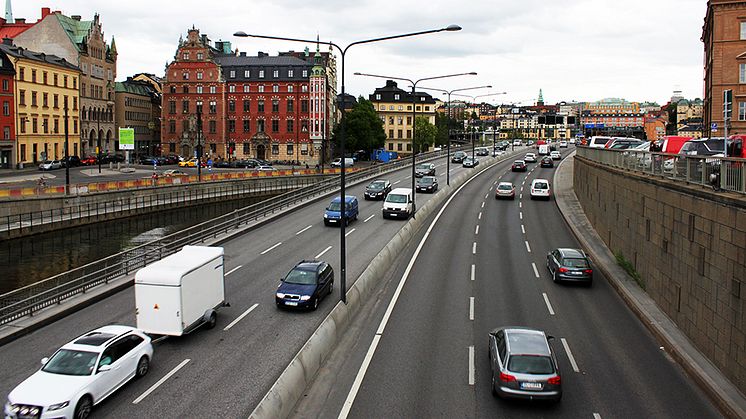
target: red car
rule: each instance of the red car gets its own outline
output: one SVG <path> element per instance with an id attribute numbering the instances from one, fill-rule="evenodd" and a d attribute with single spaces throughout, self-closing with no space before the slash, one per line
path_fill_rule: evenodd
<path id="1" fill-rule="evenodd" d="M 520 171 L 527 171 L 527 167 L 525 161 L 521 160 L 516 160 L 512 165 L 511 171 L 515 172 Z"/>
<path id="2" fill-rule="evenodd" d="M 82 165 L 93 165 L 97 164 L 97 157 L 95 156 L 88 156 L 80 160 Z"/>

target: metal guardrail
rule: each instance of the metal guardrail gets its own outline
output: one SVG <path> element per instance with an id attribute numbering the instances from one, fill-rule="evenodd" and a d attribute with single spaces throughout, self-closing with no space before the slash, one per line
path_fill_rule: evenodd
<path id="1" fill-rule="evenodd" d="M 614 150 L 599 148 L 583 147 L 577 147 L 577 155 L 607 166 L 663 177 L 670 180 L 712 187 L 719 190 L 723 190 L 746 194 L 746 159 L 740 158 L 730 158 L 707 156 L 696 156 L 660 153 L 630 150 Z"/>
<path id="2" fill-rule="evenodd" d="M 97 286 L 129 274 L 149 264 L 178 251 L 185 245 L 201 243 L 208 239 L 212 239 L 296 204 L 328 193 L 339 188 L 339 179 L 333 178 L 270 198 L 266 200 L 232 212 L 116 254 L 7 293 L 0 296 L 0 325 L 31 315 L 40 310 L 61 303 L 70 298 Z M 375 166 L 345 175 L 348 183 L 353 183 L 411 165 L 411 159 L 404 159 Z M 446 151 L 422 154 L 415 159 L 419 161 L 429 160 L 445 155 Z"/>

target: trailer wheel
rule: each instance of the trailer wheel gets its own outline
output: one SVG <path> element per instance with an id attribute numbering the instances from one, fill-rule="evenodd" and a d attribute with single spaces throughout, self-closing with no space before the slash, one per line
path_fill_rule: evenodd
<path id="1" fill-rule="evenodd" d="M 206 327 L 207 329 L 211 329 L 215 327 L 217 319 L 216 312 L 213 310 L 208 310 L 203 317 L 204 320 L 205 318 Z"/>

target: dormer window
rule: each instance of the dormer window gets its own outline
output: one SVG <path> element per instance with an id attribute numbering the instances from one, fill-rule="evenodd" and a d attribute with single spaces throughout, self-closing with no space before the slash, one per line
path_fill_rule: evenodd
<path id="1" fill-rule="evenodd" d="M 376 100 L 381 100 L 381 96 L 380 94 L 376 94 L 375 97 Z"/>
<path id="2" fill-rule="evenodd" d="M 189 59 L 190 56 L 188 52 L 184 52 L 182 55 L 183 60 L 189 60 Z"/>
<path id="3" fill-rule="evenodd" d="M 261 78 L 264 78 L 264 70 L 259 70 L 259 76 L 257 77 Z"/>
<path id="4" fill-rule="evenodd" d="M 400 96 L 399 94 L 395 94 L 394 96 L 394 100 L 400 100 Z"/>
<path id="5" fill-rule="evenodd" d="M 197 53 L 197 60 L 203 60 L 204 56 L 204 54 L 202 53 Z"/>
<path id="6" fill-rule="evenodd" d="M 278 78 L 279 76 L 279 70 L 274 70 L 273 72 L 273 76 L 274 78 Z"/>
<path id="7" fill-rule="evenodd" d="M 229 73 L 229 77 L 231 78 L 235 78 L 236 72 L 235 74 L 235 70 L 231 70 Z"/>
<path id="8" fill-rule="evenodd" d="M 302 73 L 302 77 L 308 77 L 308 70 L 303 70 Z"/>

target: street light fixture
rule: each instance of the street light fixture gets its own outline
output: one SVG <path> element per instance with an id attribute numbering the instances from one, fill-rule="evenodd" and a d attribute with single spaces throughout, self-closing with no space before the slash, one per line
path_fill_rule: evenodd
<path id="1" fill-rule="evenodd" d="M 411 184 L 413 201 L 412 204 L 412 216 L 414 217 L 416 213 L 416 197 L 415 172 L 416 150 L 415 136 L 416 118 L 416 86 L 419 82 L 423 81 L 447 78 L 468 75 L 477 75 L 477 72 L 459 73 L 432 77 L 422 78 L 415 81 L 405 78 L 368 74 L 356 72 L 355 75 L 404 81 L 411 83 L 412 87 L 412 93 L 411 91 L 412 101 L 412 163 Z"/>
<path id="2" fill-rule="evenodd" d="M 451 94 L 455 92 L 471 90 L 485 88 L 492 88 L 493 87 L 490 85 L 481 86 L 456 89 L 448 91 L 449 90 L 442 89 L 425 87 L 421 87 L 421 89 L 439 91 L 444 93 L 448 95 L 448 99 L 446 107 L 447 121 L 448 127 L 447 160 L 447 185 L 450 185 L 450 149 L 451 143 L 450 138 L 450 110 Z"/>
<path id="3" fill-rule="evenodd" d="M 506 94 L 508 92 L 500 92 L 498 93 L 494 93 L 474 96 L 470 95 L 462 94 L 453 94 L 456 96 L 461 96 L 471 98 L 473 103 L 476 105 L 476 100 L 477 98 L 494 96 Z M 472 158 L 476 157 L 475 156 L 475 139 L 473 135 L 472 137 Z M 494 133 L 493 135 L 493 143 L 494 141 Z"/>
<path id="4" fill-rule="evenodd" d="M 335 43 L 328 41 L 320 43 L 318 39 L 314 40 L 284 37 L 250 34 L 240 31 L 235 32 L 234 36 L 286 41 L 308 43 L 315 43 L 327 45 L 335 48 L 340 52 L 341 58 L 341 96 L 343 101 L 345 96 L 345 57 L 348 50 L 351 46 L 395 39 L 448 31 L 447 32 L 459 31 L 463 28 L 453 24 L 442 28 L 408 33 L 369 39 L 353 42 L 343 47 Z M 345 213 L 345 127 L 346 113 L 343 108 L 341 119 L 340 136 L 341 165 L 340 167 L 340 193 L 341 201 L 340 206 L 341 214 Z M 346 251 L 345 222 L 340 222 L 340 298 L 342 302 L 346 304 Z"/>

